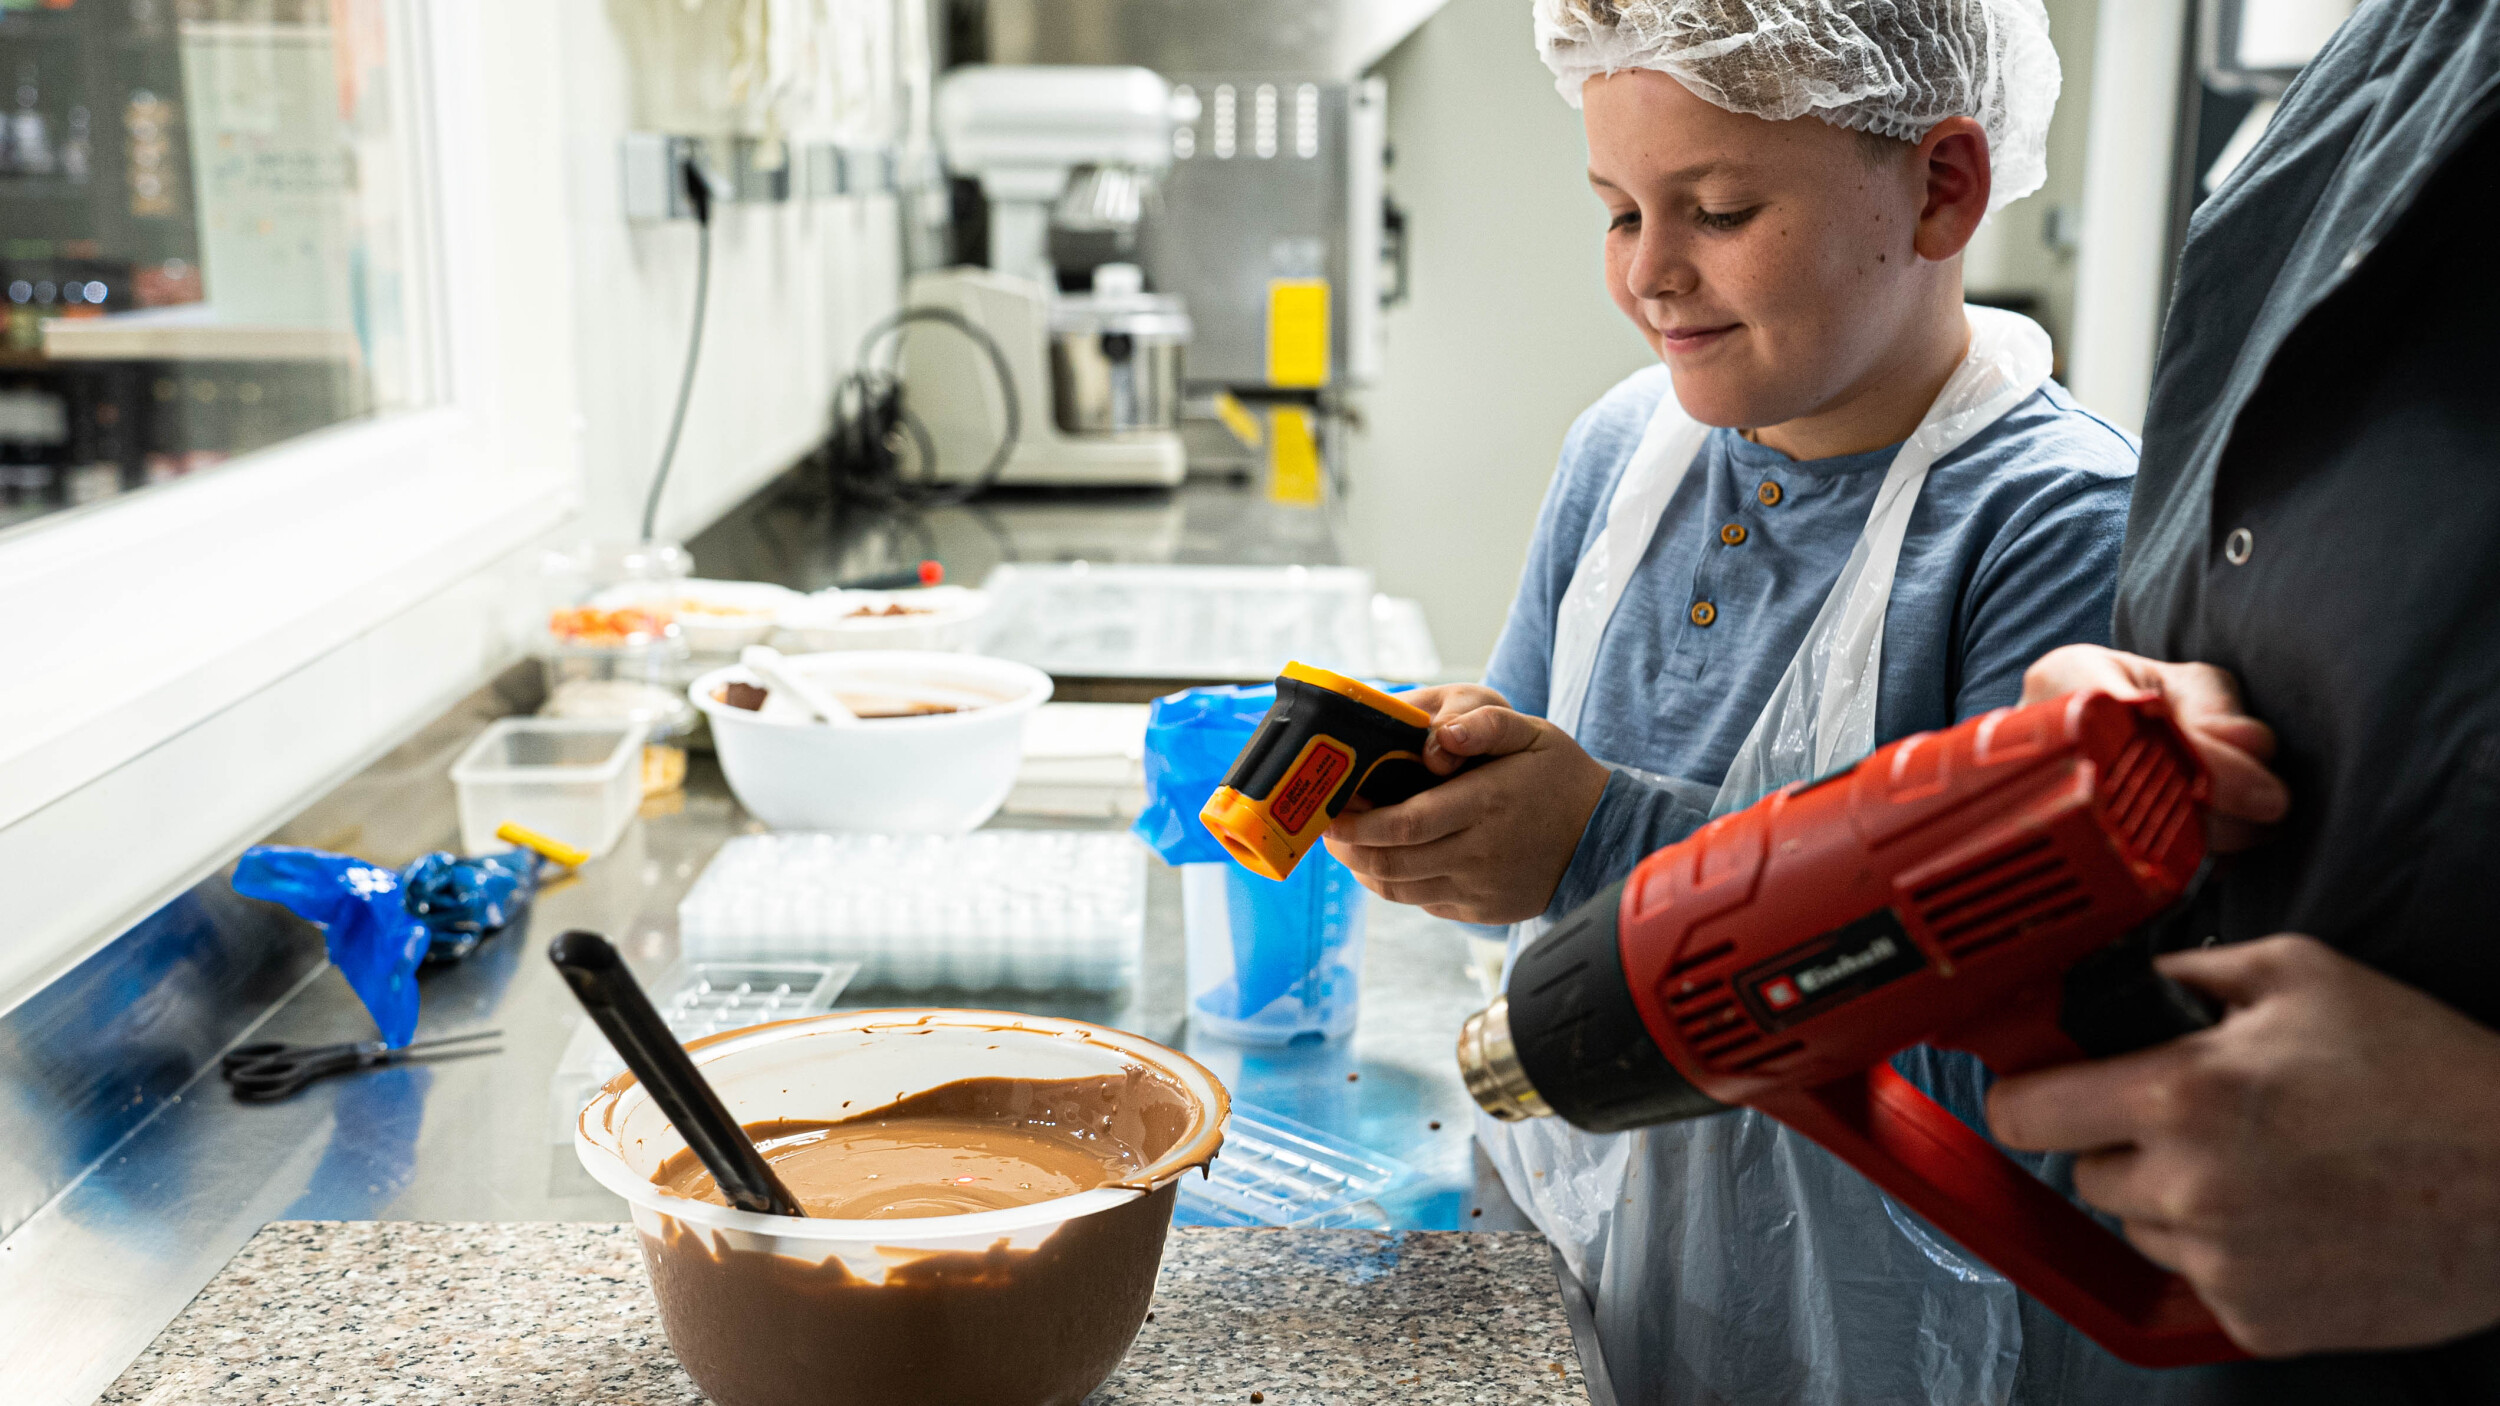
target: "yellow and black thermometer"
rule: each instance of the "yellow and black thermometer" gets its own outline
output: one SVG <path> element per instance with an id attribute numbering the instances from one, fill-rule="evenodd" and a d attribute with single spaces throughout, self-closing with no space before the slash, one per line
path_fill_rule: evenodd
<path id="1" fill-rule="evenodd" d="M 1443 780 L 1424 765 L 1423 753 L 1433 718 L 1422 709 L 1354 679 L 1295 661 L 1276 680 L 1276 699 L 1227 777 L 1202 809 L 1201 820 L 1234 858 L 1251 871 L 1272 879 L 1284 880 L 1357 794 L 1377 806 L 1405 800 Z"/>

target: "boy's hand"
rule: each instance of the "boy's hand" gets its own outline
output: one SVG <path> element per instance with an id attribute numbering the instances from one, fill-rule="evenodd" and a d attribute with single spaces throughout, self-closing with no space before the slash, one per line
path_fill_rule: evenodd
<path id="1" fill-rule="evenodd" d="M 1417 688 L 1397 696 L 1432 715 L 1432 731 L 1428 737 L 1424 758 L 1426 765 L 1437 775 L 1446 777 L 1460 770 L 1469 759 L 1449 752 L 1442 744 L 1440 728 L 1464 715 L 1486 707 L 1507 708 L 1507 699 L 1497 691 L 1484 685 L 1461 683 Z M 1367 809 L 1369 804 L 1358 799 L 1356 804 Z"/>
<path id="2" fill-rule="evenodd" d="M 2273 730 L 2244 712 L 2233 675 L 2212 665 L 2166 663 L 2099 646 L 2069 644 L 2042 657 L 2026 672 L 2021 703 L 2029 704 L 2087 688 L 2129 699 L 2156 696 L 2167 701 L 2173 717 L 2209 770 L 2214 785 L 2207 820 L 2209 846 L 2220 853 L 2246 849 L 2261 841 L 2268 827 L 2282 819 L 2289 806 L 2289 790 L 2265 767 L 2276 751 Z"/>
<path id="3" fill-rule="evenodd" d="M 1546 909 L 1607 783 L 1609 771 L 1555 725 L 1482 700 L 1489 690 L 1455 686 L 1408 695 L 1439 717 L 1428 745 L 1426 763 L 1444 775 L 1471 760 L 1478 764 L 1437 787 L 1396 805 L 1344 814 L 1327 830 L 1327 847 L 1372 891 L 1392 901 L 1418 905 L 1434 916 L 1478 923 L 1504 923 L 1535 916 Z M 1453 705 L 1471 702 L 1478 705 L 1456 712 Z"/>

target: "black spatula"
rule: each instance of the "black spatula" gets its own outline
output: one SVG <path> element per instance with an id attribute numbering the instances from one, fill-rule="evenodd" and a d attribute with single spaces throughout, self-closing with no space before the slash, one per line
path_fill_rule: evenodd
<path id="1" fill-rule="evenodd" d="M 751 1142 L 656 1011 L 611 944 L 599 934 L 574 929 L 551 942 L 548 956 L 583 1007 L 712 1175 L 728 1203 L 740 1210 L 800 1217 L 808 1215 Z"/>

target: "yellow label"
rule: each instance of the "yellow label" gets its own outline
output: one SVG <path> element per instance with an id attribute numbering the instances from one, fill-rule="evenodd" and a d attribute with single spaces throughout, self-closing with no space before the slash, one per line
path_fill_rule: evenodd
<path id="1" fill-rule="evenodd" d="M 1270 497 L 1273 502 L 1290 506 L 1315 507 L 1321 500 L 1322 486 L 1318 453 L 1308 411 L 1294 407 L 1276 407 L 1269 413 L 1272 438 Z"/>
<path id="2" fill-rule="evenodd" d="M 1264 446 L 1264 434 L 1257 418 L 1230 391 L 1217 393 L 1214 402 L 1214 409 L 1219 420 L 1245 449 L 1256 450 Z"/>
<path id="3" fill-rule="evenodd" d="M 1325 385 L 1329 377 L 1329 312 L 1330 286 L 1325 279 L 1277 279 L 1269 283 L 1268 382 L 1277 387 L 1315 388 Z"/>

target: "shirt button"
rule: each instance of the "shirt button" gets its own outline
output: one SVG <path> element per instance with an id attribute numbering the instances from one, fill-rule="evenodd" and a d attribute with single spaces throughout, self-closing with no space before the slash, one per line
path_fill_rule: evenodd
<path id="1" fill-rule="evenodd" d="M 1748 538 L 1748 530 L 1741 524 L 1731 523 L 1722 527 L 1719 534 L 1721 542 L 1731 547 L 1742 545 Z"/>
<path id="2" fill-rule="evenodd" d="M 1707 601 L 1697 601 L 1692 604 L 1688 613 L 1690 621 L 1697 627 L 1707 628 L 1712 625 L 1716 618 L 1716 610 L 1714 605 Z"/>
<path id="3" fill-rule="evenodd" d="M 2235 566 L 2247 564 L 2253 554 L 2253 535 L 2249 529 L 2240 527 L 2228 534 L 2224 546 L 2224 556 L 2229 563 Z"/>
<path id="4" fill-rule="evenodd" d="M 1784 492 L 1778 483 L 1766 480 L 1759 485 L 1756 492 L 1757 501 L 1764 506 L 1776 506 L 1783 500 Z"/>

